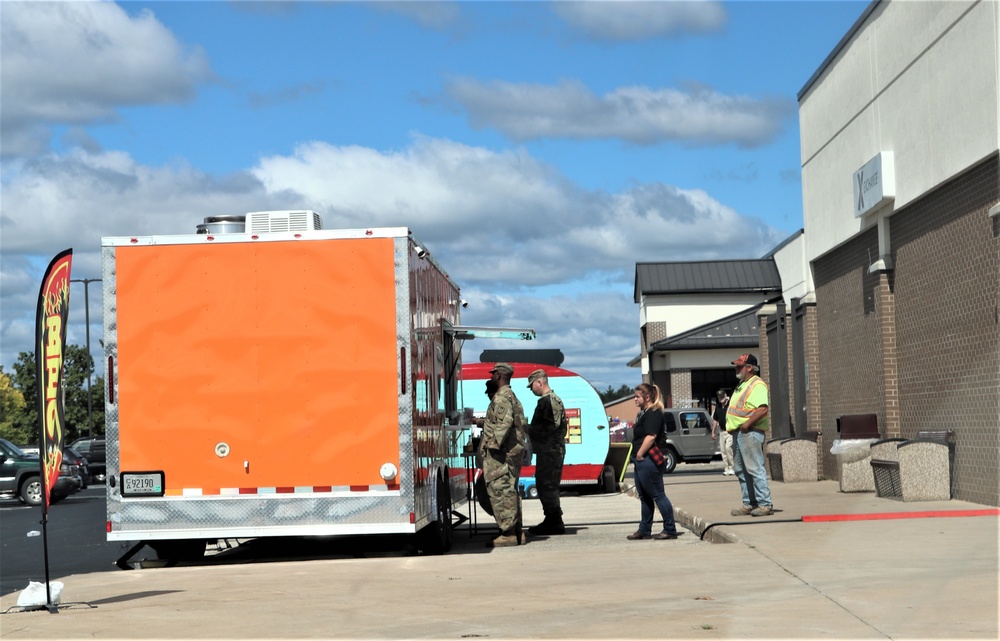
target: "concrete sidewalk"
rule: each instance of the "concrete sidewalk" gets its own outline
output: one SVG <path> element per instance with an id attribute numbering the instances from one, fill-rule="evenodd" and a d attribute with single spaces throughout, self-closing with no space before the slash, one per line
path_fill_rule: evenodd
<path id="1" fill-rule="evenodd" d="M 674 541 L 626 541 L 639 519 L 639 503 L 627 493 L 563 497 L 567 535 L 532 539 L 526 547 L 487 549 L 489 518 L 480 514 L 481 534 L 459 529 L 452 554 L 436 557 L 377 554 L 369 558 L 329 557 L 310 560 L 230 563 L 58 577 L 66 586 L 59 615 L 43 611 L 8 613 L 0 617 L 0 637 L 5 639 L 150 638 L 676 638 L 998 638 L 998 516 L 947 516 L 988 507 L 957 501 L 906 504 L 865 494 L 842 494 L 834 481 L 772 485 L 776 514 L 770 517 L 730 517 L 729 510 L 739 503 L 738 482 L 709 466 L 683 466 L 664 479 L 680 525 L 690 530 Z M 526 522 L 541 520 L 538 501 L 525 501 Z M 853 515 L 866 520 L 800 520 L 830 515 Z M 3 612 L 15 604 L 17 593 L 0 601 Z M 927 512 L 920 518 L 879 518 L 874 515 L 910 515 Z M 97 609 L 66 603 L 86 600 Z"/>

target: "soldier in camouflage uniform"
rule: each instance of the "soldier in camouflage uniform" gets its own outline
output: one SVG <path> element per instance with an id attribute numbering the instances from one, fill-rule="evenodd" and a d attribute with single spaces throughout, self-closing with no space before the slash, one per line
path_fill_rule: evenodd
<path id="1" fill-rule="evenodd" d="M 495 519 L 501 534 L 490 544 L 495 547 L 515 546 L 523 543 L 521 506 L 518 488 L 518 481 L 525 451 L 524 415 L 522 406 L 508 385 L 513 374 L 513 367 L 506 363 L 498 363 L 491 371 L 492 378 L 497 381 L 499 388 L 489 406 L 483 426 L 481 449 L 484 476 Z"/>
<path id="2" fill-rule="evenodd" d="M 567 421 L 562 401 L 549 386 L 545 370 L 539 369 L 530 374 L 528 386 L 539 399 L 532 419 L 527 431 L 530 438 L 530 444 L 536 458 L 536 470 L 535 475 L 539 496 L 544 512 L 544 520 L 539 524 L 529 529 L 534 534 L 551 535 L 564 534 L 565 530 L 560 503 L 559 490 L 565 452 L 565 439 L 567 431 Z"/>

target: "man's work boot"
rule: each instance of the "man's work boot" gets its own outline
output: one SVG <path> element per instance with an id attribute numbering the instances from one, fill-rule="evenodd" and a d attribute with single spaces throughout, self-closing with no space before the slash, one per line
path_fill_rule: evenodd
<path id="1" fill-rule="evenodd" d="M 491 546 L 495 548 L 500 547 L 518 546 L 518 538 L 514 535 L 505 535 L 501 534 L 492 541 Z"/>

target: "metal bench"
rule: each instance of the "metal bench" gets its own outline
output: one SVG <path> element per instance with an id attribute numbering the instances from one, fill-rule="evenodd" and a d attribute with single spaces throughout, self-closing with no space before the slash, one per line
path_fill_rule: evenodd
<path id="1" fill-rule="evenodd" d="M 817 442 L 820 432 L 816 432 L 805 432 L 802 437 L 797 437 L 781 439 L 771 439 L 765 446 L 765 454 L 769 473 L 772 480 L 784 482 L 818 481 Z"/>
<path id="2" fill-rule="evenodd" d="M 955 442 L 954 431 L 950 430 L 919 431 L 914 439 L 893 438 L 877 440 L 871 444 L 871 464 L 877 496 L 905 501 L 951 500 L 951 474 Z"/>

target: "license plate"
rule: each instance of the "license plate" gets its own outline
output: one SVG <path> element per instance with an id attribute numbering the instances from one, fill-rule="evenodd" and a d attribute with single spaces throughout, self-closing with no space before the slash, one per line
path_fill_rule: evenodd
<path id="1" fill-rule="evenodd" d="M 124 472 L 120 474 L 121 482 L 121 492 L 122 496 L 164 496 L 164 477 L 163 472 L 146 472 L 138 473 Z"/>

